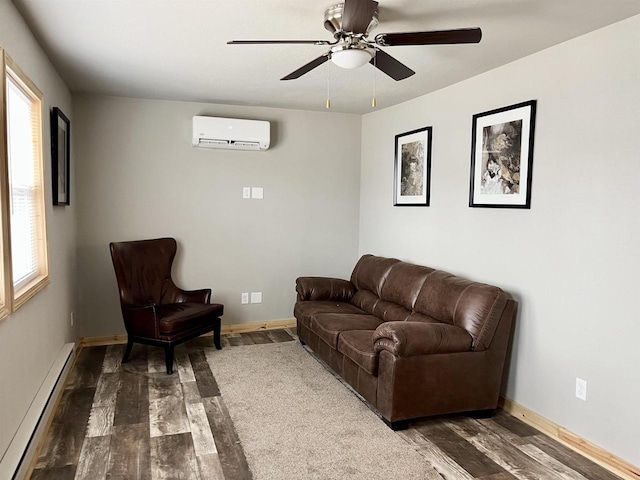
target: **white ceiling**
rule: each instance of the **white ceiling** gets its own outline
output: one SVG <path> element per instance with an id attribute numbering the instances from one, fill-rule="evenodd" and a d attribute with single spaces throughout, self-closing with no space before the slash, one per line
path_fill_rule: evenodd
<path id="1" fill-rule="evenodd" d="M 332 112 L 370 113 L 374 82 L 379 109 L 428 93 L 588 32 L 640 13 L 640 0 L 380 0 L 380 24 L 369 37 L 379 33 L 482 27 L 483 41 L 476 45 L 417 46 L 387 47 L 385 51 L 416 71 L 415 75 L 398 83 L 370 65 L 354 70 L 344 70 L 328 62 L 297 80 L 283 81 L 279 79 L 325 52 L 329 47 L 310 45 L 226 45 L 232 39 L 333 39 L 323 26 L 324 10 L 337 1 L 294 0 L 29 0 L 14 0 L 72 91 L 121 96 L 314 110 L 324 110 L 329 76 Z"/>

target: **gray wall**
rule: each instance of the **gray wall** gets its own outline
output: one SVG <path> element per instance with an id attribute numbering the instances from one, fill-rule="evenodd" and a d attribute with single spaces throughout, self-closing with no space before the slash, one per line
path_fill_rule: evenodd
<path id="1" fill-rule="evenodd" d="M 47 230 L 51 283 L 16 312 L 0 323 L 0 383 L 0 458 L 2 457 L 54 360 L 65 343 L 76 339 L 76 333 L 70 326 L 70 315 L 75 303 L 75 282 L 76 200 L 73 177 L 75 153 L 72 147 L 72 169 L 71 206 L 52 208 L 49 115 L 50 107 L 59 106 L 75 126 L 70 93 L 45 55 L 12 3 L 3 1 L 0 4 L 0 44 L 44 94 L 43 104 L 44 154 Z"/>
<path id="2" fill-rule="evenodd" d="M 75 312 L 84 336 L 123 333 L 114 279 L 107 246 L 112 241 L 168 235 L 177 237 L 181 249 L 173 272 L 185 288 L 213 287 L 215 299 L 226 304 L 226 324 L 289 318 L 294 299 L 293 280 L 300 274 L 347 276 L 360 252 L 400 257 L 500 285 L 521 302 L 505 394 L 514 400 L 636 465 L 640 463 L 640 419 L 636 410 L 640 395 L 637 370 L 640 360 L 636 342 L 640 332 L 636 305 L 640 228 L 634 208 L 640 199 L 638 115 L 640 108 L 640 16 L 601 30 L 414 101 L 361 117 L 347 115 L 84 96 L 72 97 L 11 3 L 0 1 L 0 43 L 44 93 L 45 110 L 58 105 L 72 120 L 74 138 L 72 191 L 72 207 L 51 208 L 49 134 L 45 127 L 45 167 L 51 284 L 0 325 L 0 363 L 11 368 L 0 369 L 0 457 L 5 450 L 62 344 L 77 338 L 68 321 L 79 290 L 81 305 Z M 530 99 L 538 99 L 532 209 L 527 211 L 467 208 L 471 114 Z M 431 208 L 392 208 L 393 135 L 427 125 L 434 126 Z M 190 117 L 199 114 L 272 120 L 273 148 L 265 153 L 197 150 L 190 147 Z M 239 292 L 263 290 L 264 304 L 240 306 Z M 264 186 L 265 200 L 241 200 L 242 186 Z M 577 400 L 574 395 L 575 376 L 588 380 L 588 402 Z M 76 289 L 76 251 L 80 286 Z"/>
<path id="3" fill-rule="evenodd" d="M 224 324 L 234 324 L 292 318 L 295 299 L 295 277 L 302 275 L 347 276 L 357 260 L 361 117 L 352 115 L 121 98 L 77 95 L 75 102 L 77 154 L 81 161 L 78 169 L 79 209 L 79 266 L 82 336 L 96 336 L 124 333 L 113 270 L 108 248 L 108 242 L 168 236 L 176 237 L 180 250 L 174 266 L 174 276 L 183 288 L 213 288 L 213 301 L 225 304 Z M 195 114 L 272 121 L 272 147 L 264 153 L 201 149 L 191 147 L 192 119 Z M 263 304 L 240 305 L 241 292 L 263 291 Z M 241 193 L 244 186 L 264 187 L 264 200 L 244 200 Z"/>
<path id="4" fill-rule="evenodd" d="M 637 273 L 640 269 L 640 226 L 636 209 L 640 201 L 640 49 L 640 17 L 635 17 L 432 94 L 363 117 L 361 187 L 360 254 L 369 252 L 413 261 L 502 286 L 520 301 L 506 396 L 634 464 L 640 466 L 640 386 L 638 370 L 640 363 Z M 473 114 L 532 99 L 538 99 L 531 210 L 468 208 L 471 120 Z M 428 125 L 433 126 L 432 207 L 392 207 L 394 135 Z M 575 398 L 575 377 L 588 380 L 587 402 Z"/>

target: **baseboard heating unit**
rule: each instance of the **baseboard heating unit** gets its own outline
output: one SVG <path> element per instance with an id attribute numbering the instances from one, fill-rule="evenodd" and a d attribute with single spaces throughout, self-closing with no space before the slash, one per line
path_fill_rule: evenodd
<path id="1" fill-rule="evenodd" d="M 0 479 L 22 480 L 28 472 L 29 468 L 42 434 L 55 405 L 56 400 L 64 387 L 64 383 L 73 363 L 74 355 L 74 343 L 69 343 L 64 345 L 53 364 L 22 421 L 8 448 L 0 460 Z"/>

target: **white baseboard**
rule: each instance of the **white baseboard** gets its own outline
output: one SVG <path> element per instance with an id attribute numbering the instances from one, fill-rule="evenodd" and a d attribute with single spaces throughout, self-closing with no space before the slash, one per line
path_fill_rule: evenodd
<path id="1" fill-rule="evenodd" d="M 65 381 L 73 363 L 74 357 L 74 343 L 69 343 L 64 345 L 53 364 L 48 373 L 4 455 L 0 461 L 0 479 L 22 480 L 28 472 L 42 436 L 64 387 Z"/>

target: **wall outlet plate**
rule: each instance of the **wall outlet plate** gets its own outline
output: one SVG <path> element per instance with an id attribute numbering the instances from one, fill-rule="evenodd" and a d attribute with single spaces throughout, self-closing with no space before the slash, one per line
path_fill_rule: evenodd
<path id="1" fill-rule="evenodd" d="M 575 393 L 576 397 L 584 401 L 588 400 L 587 399 L 587 381 L 579 378 L 576 378 L 576 389 Z"/>
<path id="2" fill-rule="evenodd" d="M 241 296 L 241 304 L 248 304 L 249 302 L 249 293 L 242 293 Z"/>
<path id="3" fill-rule="evenodd" d="M 243 187 L 243 199 L 250 199 L 251 197 L 251 187 Z"/>

